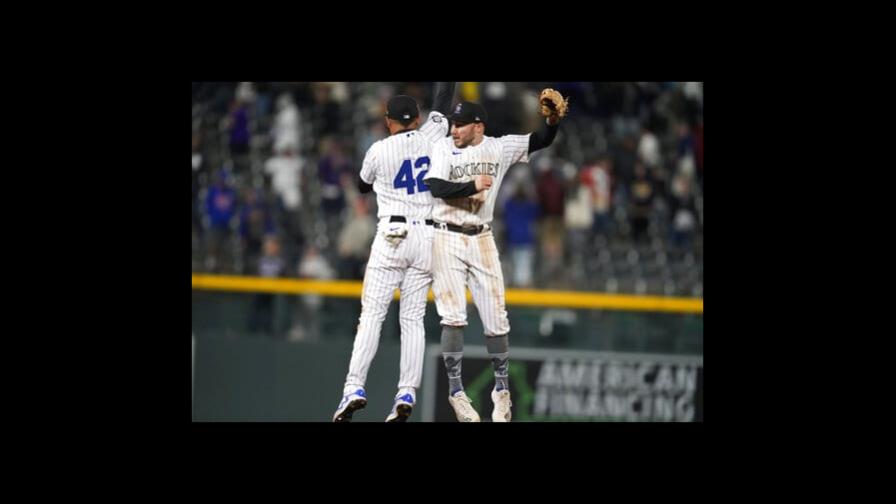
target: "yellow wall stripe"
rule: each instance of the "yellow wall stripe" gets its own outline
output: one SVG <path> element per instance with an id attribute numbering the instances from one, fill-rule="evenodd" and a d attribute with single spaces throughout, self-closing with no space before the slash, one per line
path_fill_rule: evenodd
<path id="1" fill-rule="evenodd" d="M 506 304 L 545 307 L 557 307 L 583 309 L 598 309 L 687 313 L 703 314 L 703 298 L 691 298 L 606 294 L 602 293 L 521 289 L 506 289 Z M 334 281 L 270 278 L 239 276 L 192 274 L 192 289 L 249 292 L 262 292 L 292 294 L 307 294 L 312 293 L 336 297 L 360 298 L 362 290 L 362 283 L 357 281 Z M 434 301 L 431 290 L 428 294 L 428 301 Z M 467 301 L 472 302 L 472 295 L 467 291 Z M 395 299 L 399 299 L 399 293 L 396 289 Z"/>

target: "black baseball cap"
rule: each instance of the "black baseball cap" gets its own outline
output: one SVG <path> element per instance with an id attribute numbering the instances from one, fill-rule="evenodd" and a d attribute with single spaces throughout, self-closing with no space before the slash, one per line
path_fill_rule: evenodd
<path id="1" fill-rule="evenodd" d="M 452 122 L 466 124 L 476 122 L 486 123 L 489 120 L 485 109 L 479 104 L 467 101 L 462 101 L 456 104 L 449 118 Z"/>
<path id="2" fill-rule="evenodd" d="M 407 120 L 411 120 L 419 116 L 419 111 L 417 102 L 412 97 L 405 95 L 397 95 L 390 99 L 387 104 L 386 116 L 392 119 L 402 121 Z"/>

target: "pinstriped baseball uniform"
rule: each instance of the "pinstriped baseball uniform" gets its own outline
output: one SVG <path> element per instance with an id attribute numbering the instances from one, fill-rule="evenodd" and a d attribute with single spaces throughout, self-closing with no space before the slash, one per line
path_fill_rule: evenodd
<path id="1" fill-rule="evenodd" d="M 399 388 L 408 387 L 420 388 L 425 343 L 424 322 L 426 298 L 431 282 L 431 255 L 433 228 L 424 222 L 431 217 L 433 199 L 423 179 L 430 167 L 432 146 L 435 141 L 446 136 L 448 131 L 448 121 L 442 114 L 432 111 L 420 129 L 397 133 L 372 145 L 365 155 L 360 176 L 365 183 L 372 184 L 377 196 L 379 224 L 364 279 L 361 299 L 362 309 L 345 386 L 364 386 L 369 368 L 377 350 L 381 328 L 396 288 L 400 289 L 401 354 Z M 390 227 L 407 227 L 407 236 L 396 246 L 387 241 L 384 235 Z M 392 216 L 404 216 L 406 223 L 389 222 Z"/>
<path id="2" fill-rule="evenodd" d="M 504 282 L 498 253 L 490 226 L 486 231 L 472 236 L 438 227 L 441 222 L 461 226 L 476 226 L 489 224 L 492 220 L 495 203 L 500 186 L 509 167 L 516 163 L 528 161 L 529 134 L 523 135 L 508 135 L 496 138 L 485 136 L 479 145 L 456 148 L 451 138 L 439 140 L 433 147 L 432 166 L 425 179 L 436 178 L 455 183 L 465 183 L 471 181 L 475 175 L 486 174 L 493 176 L 493 184 L 490 189 L 469 197 L 444 199 L 436 198 L 433 210 L 433 219 L 436 223 L 432 261 L 433 287 L 437 309 L 444 326 L 467 326 L 465 284 L 469 286 L 487 336 L 507 334 L 510 329 L 505 307 Z"/>

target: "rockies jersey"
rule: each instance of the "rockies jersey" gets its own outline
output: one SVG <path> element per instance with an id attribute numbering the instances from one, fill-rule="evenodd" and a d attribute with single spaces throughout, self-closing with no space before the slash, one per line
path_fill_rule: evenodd
<path id="1" fill-rule="evenodd" d="M 433 110 L 423 125 L 417 130 L 402 132 L 376 142 L 368 149 L 361 168 L 360 177 L 366 184 L 372 184 L 377 196 L 378 217 L 396 215 L 429 220 L 432 211 L 433 201 L 429 188 L 423 181 L 431 165 L 431 152 L 433 143 L 447 135 L 448 131 L 448 120 L 440 113 Z"/>
<path id="2" fill-rule="evenodd" d="M 493 220 L 493 210 L 501 183 L 509 167 L 518 162 L 528 162 L 528 148 L 530 134 L 495 137 L 484 136 L 480 144 L 460 149 L 456 148 L 451 137 L 439 140 L 433 147 L 431 168 L 424 179 L 437 178 L 454 183 L 466 183 L 471 181 L 475 175 L 485 174 L 493 177 L 492 187 L 482 193 L 468 197 L 443 199 L 435 198 L 432 217 L 434 221 L 464 226 L 488 224 Z"/>

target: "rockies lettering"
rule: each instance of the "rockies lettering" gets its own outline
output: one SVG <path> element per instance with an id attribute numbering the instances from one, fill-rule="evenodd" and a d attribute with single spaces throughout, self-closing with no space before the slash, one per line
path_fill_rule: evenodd
<path id="1" fill-rule="evenodd" d="M 449 181 L 454 181 L 458 179 L 462 179 L 466 177 L 478 175 L 484 175 L 497 176 L 500 167 L 499 163 L 485 163 L 480 162 L 476 163 L 468 163 L 461 165 L 450 165 L 450 176 Z"/>

